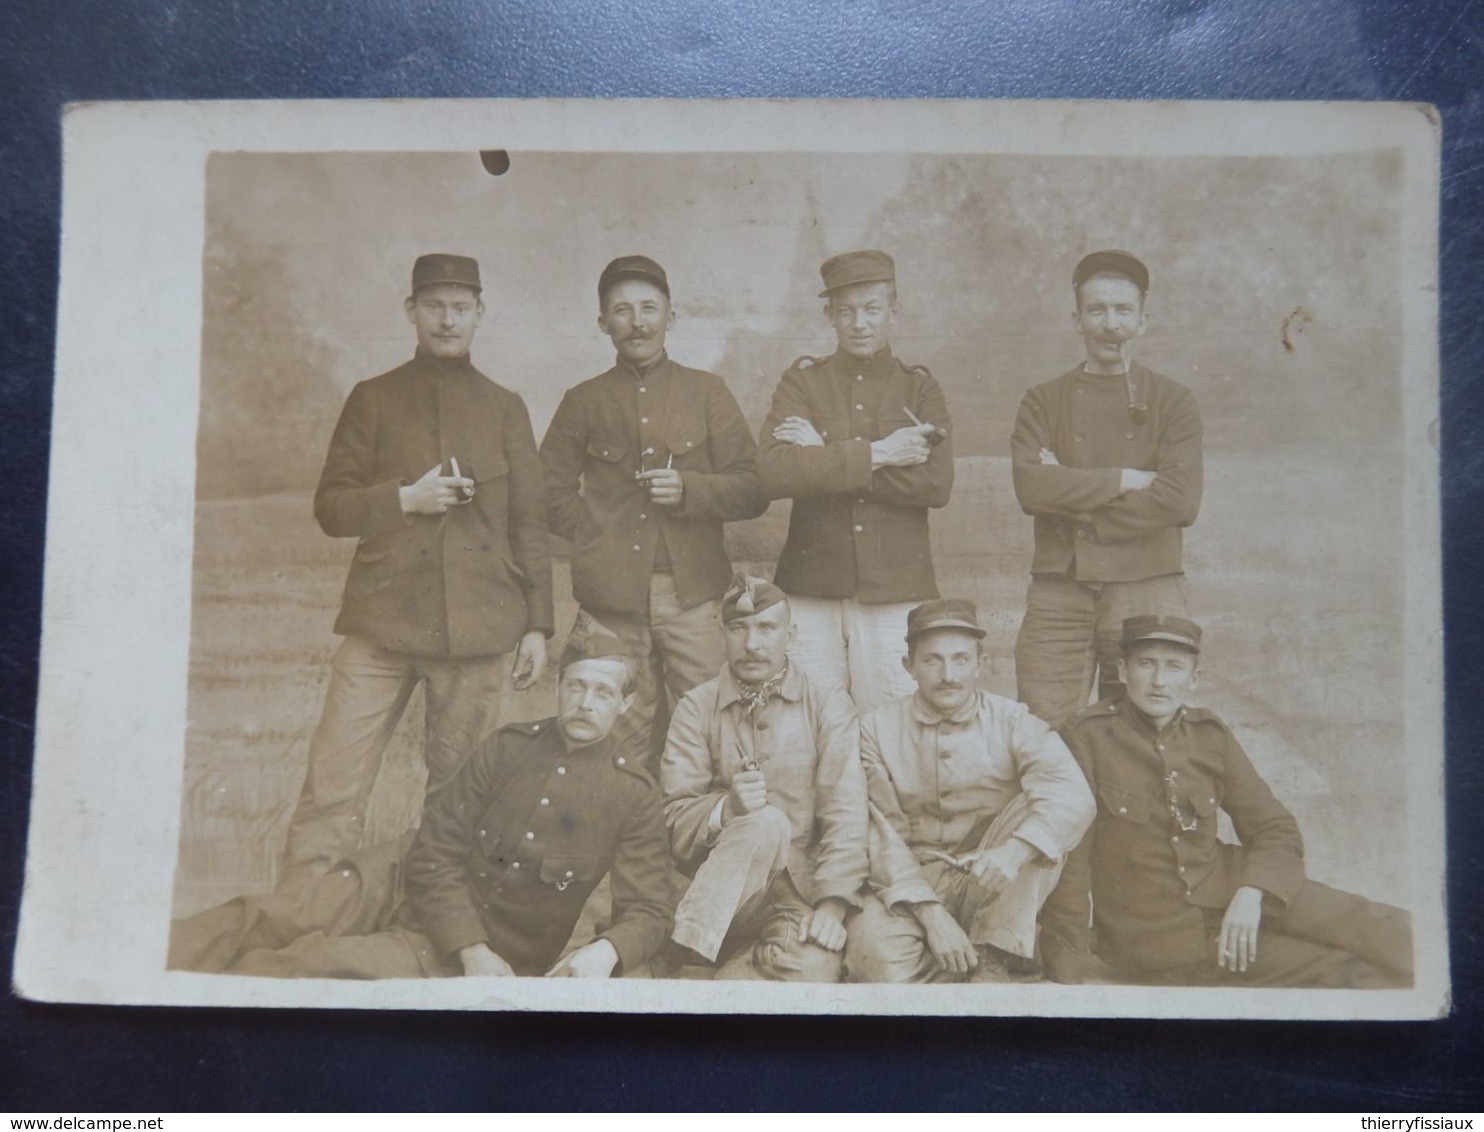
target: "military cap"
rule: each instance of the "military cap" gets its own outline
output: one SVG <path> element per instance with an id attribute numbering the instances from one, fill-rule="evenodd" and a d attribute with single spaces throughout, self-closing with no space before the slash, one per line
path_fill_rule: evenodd
<path id="1" fill-rule="evenodd" d="M 641 254 L 617 257 L 603 269 L 598 282 L 598 294 L 600 305 L 604 302 L 609 288 L 623 279 L 642 279 L 658 287 L 669 298 L 670 290 L 666 273 L 663 267 L 655 261 Z"/>
<path id="2" fill-rule="evenodd" d="M 580 661 L 603 659 L 623 659 L 633 661 L 632 652 L 619 637 L 604 628 L 595 627 L 583 632 L 574 632 L 569 636 L 560 658 L 559 670 L 564 671 L 571 665 Z"/>
<path id="3" fill-rule="evenodd" d="M 1124 620 L 1122 628 L 1122 646 L 1125 651 L 1137 643 L 1148 641 L 1168 642 L 1182 646 L 1199 653 L 1202 634 L 1201 628 L 1192 621 L 1177 616 L 1149 614 L 1130 617 Z"/>
<path id="4" fill-rule="evenodd" d="M 945 598 L 930 601 L 917 606 L 908 613 L 906 638 L 909 643 L 916 637 L 931 630 L 950 629 L 963 631 L 981 639 L 986 635 L 986 630 L 979 625 L 976 604 L 968 599 L 956 598 Z"/>
<path id="5" fill-rule="evenodd" d="M 828 259 L 821 265 L 820 272 L 825 287 L 818 297 L 826 297 L 837 290 L 854 284 L 872 282 L 895 282 L 894 260 L 885 251 L 866 249 L 839 254 Z"/>
<path id="6" fill-rule="evenodd" d="M 722 600 L 721 618 L 724 623 L 759 613 L 787 599 L 785 593 L 770 581 L 757 577 L 738 573 L 733 578 Z"/>
<path id="7" fill-rule="evenodd" d="M 1149 290 L 1149 271 L 1145 264 L 1130 253 L 1115 249 L 1107 249 L 1089 253 L 1079 261 L 1073 273 L 1074 291 L 1095 274 L 1109 273 L 1126 277 L 1136 284 L 1142 294 Z"/>
<path id="8" fill-rule="evenodd" d="M 483 291 L 477 261 L 470 257 L 441 253 L 420 255 L 413 265 L 411 289 L 414 294 L 422 287 L 440 284 L 455 284 L 471 288 L 477 292 Z"/>

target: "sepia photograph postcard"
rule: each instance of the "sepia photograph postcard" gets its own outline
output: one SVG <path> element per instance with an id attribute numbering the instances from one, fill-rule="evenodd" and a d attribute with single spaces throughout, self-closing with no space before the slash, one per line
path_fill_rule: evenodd
<path id="1" fill-rule="evenodd" d="M 1438 422 L 1439 117 L 1429 105 L 1391 103 L 405 101 L 82 104 L 68 108 L 38 731 L 14 990 L 29 1000 L 96 1004 L 660 1013 L 1430 1020 L 1448 1014 Z"/>

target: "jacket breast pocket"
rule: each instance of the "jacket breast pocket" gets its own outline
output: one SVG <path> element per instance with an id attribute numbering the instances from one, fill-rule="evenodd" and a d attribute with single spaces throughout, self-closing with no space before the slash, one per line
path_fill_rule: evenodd
<path id="1" fill-rule="evenodd" d="M 539 872 L 539 878 L 543 883 L 552 885 L 559 891 L 563 891 L 573 883 L 587 883 L 597 879 L 601 866 L 600 858 L 592 856 L 549 856 L 542 861 Z"/>
<path id="2" fill-rule="evenodd" d="M 1114 817 L 1139 824 L 1147 824 L 1150 818 L 1151 802 L 1147 795 L 1139 794 L 1108 784 L 1101 784 L 1098 791 L 1103 807 Z"/>
<path id="3" fill-rule="evenodd" d="M 609 464 L 616 464 L 622 461 L 627 453 L 627 447 L 624 443 L 598 439 L 589 440 L 587 448 L 587 455 L 591 458 Z"/>
<path id="4" fill-rule="evenodd" d="M 503 453 L 492 450 L 475 454 L 469 458 L 468 467 L 464 469 L 465 473 L 477 483 L 482 483 L 508 475 L 510 470 L 508 459 Z"/>
<path id="5" fill-rule="evenodd" d="M 849 429 L 848 421 L 845 417 L 829 414 L 819 414 L 810 422 L 826 444 L 852 439 Z"/>
<path id="6" fill-rule="evenodd" d="M 679 460 L 694 454 L 704 452 L 706 448 L 707 429 L 704 421 L 688 421 L 672 427 L 666 442 L 670 455 Z"/>

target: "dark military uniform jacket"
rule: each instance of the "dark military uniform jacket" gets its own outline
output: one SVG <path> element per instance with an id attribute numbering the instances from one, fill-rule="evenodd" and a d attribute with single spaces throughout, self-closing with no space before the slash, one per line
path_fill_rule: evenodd
<path id="1" fill-rule="evenodd" d="M 756 476 L 756 444 L 734 399 L 720 376 L 679 365 L 665 355 L 641 372 L 623 363 L 565 393 L 540 447 L 548 494 L 550 531 L 572 543 L 572 594 L 585 609 L 644 618 L 648 616 L 651 573 L 658 568 L 673 573 L 680 603 L 687 610 L 722 595 L 731 577 L 731 564 L 723 545 L 723 523 L 760 515 L 767 505 Z M 680 471 L 684 494 L 679 508 L 653 506 L 646 488 L 635 481 L 636 472 L 667 467 Z"/>
<path id="2" fill-rule="evenodd" d="M 1182 529 L 1196 521 L 1202 494 L 1202 424 L 1193 396 L 1183 386 L 1135 363 L 1130 372 L 1143 394 L 1148 418 L 1139 424 L 1129 410 L 1127 384 L 1122 376 L 1088 375 L 1081 367 L 1029 390 L 1021 404 L 1010 442 L 1015 492 L 1023 510 L 1034 517 L 1033 574 L 1056 574 L 1091 583 L 1139 580 L 1182 572 Z M 1118 495 L 1123 468 L 1153 471 L 1158 474 L 1149 488 Z M 1041 464 L 1038 454 L 1043 446 L 1056 454 L 1059 465 Z"/>
<path id="3" fill-rule="evenodd" d="M 1041 925 L 1074 952 L 1087 953 L 1090 894 L 1099 956 L 1119 966 L 1157 970 L 1212 960 L 1206 911 L 1223 912 L 1238 888 L 1251 885 L 1265 892 L 1265 913 L 1282 914 L 1305 881 L 1302 840 L 1297 822 L 1260 777 L 1229 728 L 1208 710 L 1184 707 L 1159 731 L 1126 699 L 1100 701 L 1071 718 L 1060 731 L 1091 784 L 1098 803 L 1093 826 L 1066 864 L 1059 886 L 1042 910 Z M 1228 813 L 1241 845 L 1220 842 L 1217 838 L 1219 809 Z"/>
<path id="4" fill-rule="evenodd" d="M 529 416 L 521 398 L 484 377 L 466 357 L 445 361 L 420 352 L 411 362 L 354 387 L 336 425 L 314 502 L 315 517 L 327 535 L 360 538 L 346 583 L 336 633 L 363 636 L 393 651 L 455 657 L 495 655 L 512 650 L 527 630 L 554 631 L 552 584 L 544 514 L 544 489 Z M 476 485 L 475 498 L 440 515 L 403 514 L 398 489 L 419 479 L 436 464 L 451 475 L 451 458 Z"/>
<path id="5" fill-rule="evenodd" d="M 759 471 L 768 498 L 793 498 L 788 536 L 777 566 L 775 582 L 788 593 L 824 598 L 853 598 L 864 604 L 924 601 L 938 597 L 929 537 L 928 510 L 948 504 L 954 477 L 950 418 L 942 389 L 924 367 L 906 367 L 887 346 L 867 363 L 839 351 L 825 359 L 802 358 L 783 374 L 760 434 Z M 871 443 L 912 424 L 908 409 L 922 421 L 939 425 L 950 433 L 920 466 L 872 469 Z M 809 419 L 824 441 L 824 446 L 803 447 L 774 440 L 773 430 L 790 415 Z"/>
<path id="6" fill-rule="evenodd" d="M 654 955 L 669 933 L 673 908 L 667 840 L 658 787 L 646 772 L 617 753 L 610 739 L 569 750 L 554 719 L 509 725 L 497 731 L 446 786 L 429 798 L 422 825 L 407 858 L 407 895 L 412 917 L 445 956 L 454 957 L 461 948 L 484 942 L 521 974 L 543 974 L 555 962 L 569 939 L 589 894 L 611 871 L 612 925 L 602 934 L 616 949 L 622 970 L 630 970 Z"/>

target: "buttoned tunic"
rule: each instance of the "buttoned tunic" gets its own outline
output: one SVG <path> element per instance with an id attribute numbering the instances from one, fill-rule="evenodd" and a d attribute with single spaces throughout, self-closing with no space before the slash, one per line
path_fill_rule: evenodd
<path id="1" fill-rule="evenodd" d="M 1074 951 L 1087 952 L 1088 894 L 1095 910 L 1098 954 L 1116 964 L 1150 971 L 1210 960 L 1204 909 L 1225 910 L 1238 887 L 1258 887 L 1285 910 L 1304 883 L 1303 845 L 1297 822 L 1260 777 L 1230 729 L 1208 710 L 1184 707 L 1159 730 L 1127 700 L 1111 700 L 1089 707 L 1068 721 L 1061 732 L 1093 788 L 1099 806 L 1091 832 L 1069 860 L 1060 885 L 1043 912 L 1043 925 L 1053 926 Z M 1241 845 L 1221 842 L 1217 836 L 1219 810 L 1228 812 Z"/>
<path id="2" fill-rule="evenodd" d="M 867 874 L 867 789 L 859 755 L 859 735 L 854 708 L 847 694 L 836 685 L 819 686 L 799 665 L 793 665 L 761 710 L 749 711 L 730 668 L 684 695 L 675 709 L 662 760 L 661 781 L 665 798 L 665 814 L 675 855 L 682 863 L 704 860 L 709 844 L 711 814 L 728 792 L 733 777 L 754 762 L 766 777 L 768 803 L 786 814 L 794 830 L 788 870 L 799 892 L 811 906 L 833 896 L 856 906 Z"/>
<path id="3" fill-rule="evenodd" d="M 650 576 L 656 568 L 673 573 L 681 606 L 687 610 L 721 596 L 731 577 L 731 564 L 723 545 L 723 523 L 760 515 L 767 506 L 756 475 L 756 445 L 735 400 L 719 375 L 678 365 L 665 355 L 641 372 L 624 363 L 566 392 L 541 444 L 550 531 L 572 543 L 573 595 L 584 609 L 644 618 L 649 614 Z M 639 471 L 669 467 L 680 471 L 684 492 L 680 507 L 655 507 L 646 488 L 634 479 Z"/>
<path id="4" fill-rule="evenodd" d="M 793 498 L 789 529 L 774 579 L 786 592 L 828 599 L 854 599 L 863 604 L 916 602 L 938 597 L 929 536 L 928 510 L 947 505 L 953 484 L 952 426 L 942 388 L 924 367 L 906 367 L 887 346 L 866 363 L 840 351 L 824 359 L 802 358 L 783 374 L 759 437 L 759 473 L 768 498 Z M 872 469 L 871 443 L 913 423 L 908 410 L 921 421 L 936 424 L 949 432 L 920 466 Z M 798 446 L 773 439 L 774 429 L 791 415 L 809 419 L 824 442 L 822 446 Z"/>
<path id="5" fill-rule="evenodd" d="M 543 480 L 528 413 L 520 397 L 489 380 L 467 358 L 440 360 L 420 350 L 411 362 L 354 386 L 337 423 L 314 501 L 315 517 L 327 535 L 359 538 L 334 632 L 364 638 L 395 652 L 453 657 L 492 656 L 511 651 L 527 630 L 554 631 L 551 572 L 545 524 Z M 475 498 L 438 515 L 403 514 L 399 489 L 418 480 L 436 464 L 450 475 L 452 459 L 475 484 Z"/>
<path id="6" fill-rule="evenodd" d="M 1185 387 L 1136 363 L 1130 369 L 1144 393 L 1148 419 L 1137 424 L 1127 406 L 1127 386 L 1123 376 L 1092 375 L 1079 368 L 1029 390 L 1022 402 L 1010 441 L 1015 492 L 1023 510 L 1034 517 L 1033 574 L 1059 574 L 1084 582 L 1132 581 L 1182 572 L 1182 528 L 1195 523 L 1202 495 L 1202 423 L 1193 397 Z M 1153 470 L 1157 477 L 1148 488 L 1119 495 L 1121 469 Z M 1038 455 L 1043 447 L 1055 453 L 1059 464 L 1042 464 Z"/>
<path id="7" fill-rule="evenodd" d="M 871 880 L 886 905 L 936 901 L 933 887 L 919 869 L 933 849 L 957 856 L 977 849 L 993 821 L 1018 795 L 1025 794 L 1029 813 L 1013 832 L 1051 862 L 1059 861 L 1078 844 L 1094 815 L 1094 804 L 1084 776 L 1061 739 L 1023 705 L 979 690 L 959 711 L 945 717 L 913 694 L 884 705 L 861 719 L 861 753 L 872 806 L 885 827 L 881 841 L 872 841 Z"/>
<path id="8" fill-rule="evenodd" d="M 447 957 L 483 941 L 522 974 L 540 974 L 550 967 L 566 944 L 592 890 L 611 872 L 613 922 L 600 937 L 610 940 L 625 971 L 653 956 L 668 934 L 673 906 L 664 822 L 657 786 L 649 775 L 616 750 L 610 739 L 569 750 L 554 719 L 503 726 L 464 766 L 452 781 L 429 800 L 424 820 L 408 856 L 408 902 L 417 923 Z"/>

